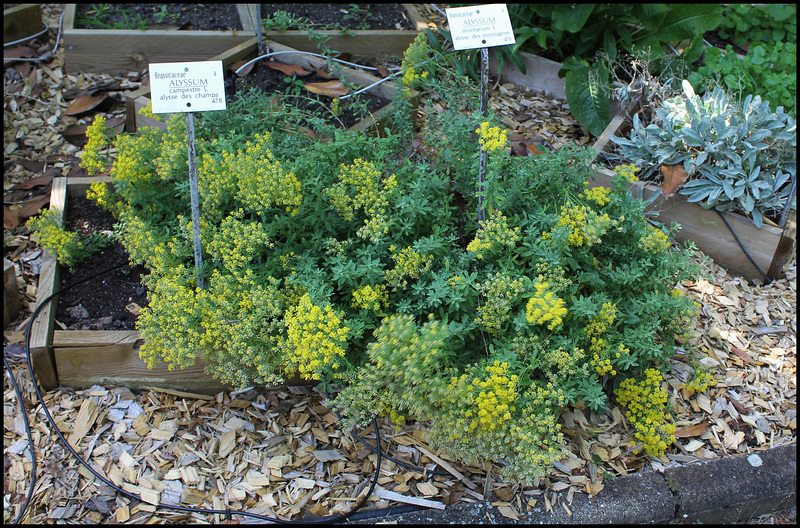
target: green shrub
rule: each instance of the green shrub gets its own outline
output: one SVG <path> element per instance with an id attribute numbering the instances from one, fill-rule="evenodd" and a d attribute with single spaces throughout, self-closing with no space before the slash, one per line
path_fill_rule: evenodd
<path id="1" fill-rule="evenodd" d="M 138 319 L 143 358 L 183 367 L 203 358 L 211 375 L 239 387 L 257 383 L 272 384 L 295 372 L 332 386 L 347 385 L 331 400 L 351 424 L 366 422 L 375 412 L 433 420 L 431 441 L 459 460 L 491 459 L 505 464 L 505 477 L 530 483 L 563 454 L 558 414 L 561 406 L 581 401 L 596 411 L 603 409 L 620 378 L 638 377 L 648 368 L 664 368 L 697 311 L 692 301 L 675 293 L 676 285 L 698 273 L 688 249 L 671 246 L 668 238 L 677 228 L 650 225 L 643 216 L 644 204 L 626 187 L 634 177 L 631 167 L 618 168 L 612 188 L 587 188 L 594 171 L 591 149 L 568 148 L 532 157 L 513 157 L 496 117 L 479 115 L 479 94 L 467 79 L 448 70 L 446 60 L 403 65 L 416 70 L 412 86 L 439 98 L 445 112 L 428 114 L 415 124 L 402 86 L 395 101 L 396 117 L 383 138 L 328 128 L 314 129 L 326 140 L 314 140 L 292 128 L 292 113 L 270 109 L 257 94 L 231 104 L 229 110 L 196 116 L 206 289 L 196 288 L 188 200 L 185 191 L 185 133 L 182 117 L 173 118 L 165 131 L 150 129 L 116 139 L 116 160 L 111 174 L 118 187 L 115 204 L 130 257 L 152 270 L 145 279 L 151 300 Z M 480 148 L 489 158 L 484 191 L 477 187 Z M 478 223 L 478 194 L 483 197 L 488 219 Z"/>

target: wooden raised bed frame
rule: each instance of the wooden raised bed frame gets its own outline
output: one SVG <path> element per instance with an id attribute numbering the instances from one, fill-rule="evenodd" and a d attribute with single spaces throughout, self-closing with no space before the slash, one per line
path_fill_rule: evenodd
<path id="1" fill-rule="evenodd" d="M 325 45 L 332 50 L 352 55 L 355 60 L 384 60 L 389 57 L 401 57 L 416 37 L 419 31 L 424 30 L 429 26 L 413 4 L 401 4 L 406 11 L 408 18 L 414 26 L 416 30 L 349 30 L 346 35 L 337 30 L 324 30 L 316 31 L 317 34 L 327 38 Z M 307 32 L 293 30 L 289 31 L 266 31 L 262 33 L 262 38 L 302 51 L 313 52 L 320 52 L 316 41 L 309 39 Z"/>
<path id="2" fill-rule="evenodd" d="M 20 4 L 4 10 L 4 43 L 16 41 L 24 38 L 29 37 L 42 31 L 45 27 L 42 21 L 41 10 L 41 4 Z"/>
<path id="3" fill-rule="evenodd" d="M 256 36 L 257 4 L 236 4 L 243 27 L 242 31 L 75 29 L 76 4 L 66 4 L 64 23 L 65 71 L 114 74 L 143 71 L 149 63 L 203 61 L 220 54 L 249 39 Z M 401 57 L 421 29 L 427 29 L 427 25 L 413 4 L 402 4 L 416 30 L 353 30 L 344 35 L 341 31 L 318 31 L 317 33 L 327 38 L 326 44 L 330 49 L 351 55 L 357 59 L 383 60 L 389 57 Z M 302 51 L 319 52 L 316 41 L 309 39 L 305 31 L 264 31 L 262 38 Z"/>
<path id="4" fill-rule="evenodd" d="M 256 19 L 250 13 L 255 13 L 256 4 L 236 4 L 244 29 L 240 31 L 170 30 L 133 30 L 75 29 L 76 4 L 66 4 L 63 25 L 64 53 L 64 68 L 67 73 L 77 72 L 117 74 L 143 71 L 149 63 L 168 62 L 186 62 L 206 60 L 251 38 L 257 33 L 251 21 Z"/>
<path id="5" fill-rule="evenodd" d="M 149 126 L 164 127 L 165 123 L 140 115 L 139 111 L 150 102 L 150 86 L 145 86 L 126 96 L 126 121 L 125 130 L 129 132 L 135 132 L 139 126 Z M 208 60 L 223 62 L 223 71 L 236 62 L 256 57 L 258 47 L 257 38 L 252 38 Z M 381 134 L 384 129 L 384 125 L 391 111 L 391 106 L 387 105 L 350 128 L 351 131 Z M 318 57 L 300 54 L 280 54 L 271 59 L 277 62 L 294 64 L 309 69 L 313 66 L 324 69 L 327 65 L 325 60 Z M 340 77 L 362 87 L 370 85 L 381 80 L 381 79 L 361 71 L 342 66 Z M 390 101 L 394 99 L 395 91 L 394 85 L 390 80 L 374 87 L 374 92 Z M 301 51 L 294 48 L 270 41 L 261 41 L 271 52 L 284 51 Z"/>

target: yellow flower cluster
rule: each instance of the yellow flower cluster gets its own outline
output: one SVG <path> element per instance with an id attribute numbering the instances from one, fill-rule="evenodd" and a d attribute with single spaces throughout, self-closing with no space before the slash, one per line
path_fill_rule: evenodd
<path id="1" fill-rule="evenodd" d="M 553 292 L 548 291 L 549 283 L 539 281 L 535 285 L 535 294 L 529 301 L 526 308 L 526 316 L 529 323 L 542 324 L 549 322 L 547 329 L 552 330 L 561 323 L 568 310 L 564 305 L 564 301 L 556 296 Z"/>
<path id="2" fill-rule="evenodd" d="M 636 174 L 640 169 L 633 164 L 625 164 L 614 167 L 614 172 L 625 177 L 626 180 L 630 182 L 635 182 L 639 180 Z"/>
<path id="3" fill-rule="evenodd" d="M 552 382 L 559 380 L 573 379 L 577 376 L 581 376 L 586 374 L 585 365 L 583 361 L 586 352 L 583 349 L 575 347 L 571 353 L 566 350 L 562 347 L 554 348 L 550 347 L 545 351 L 544 358 L 551 371 L 547 372 L 548 379 Z"/>
<path id="4" fill-rule="evenodd" d="M 492 151 L 502 149 L 507 145 L 507 131 L 499 127 L 492 127 L 489 122 L 482 122 L 479 128 L 474 131 L 479 135 L 479 142 L 482 148 L 487 151 Z"/>
<path id="5" fill-rule="evenodd" d="M 225 217 L 219 228 L 213 231 L 213 237 L 206 246 L 209 253 L 215 260 L 219 260 L 226 269 L 236 275 L 241 275 L 242 271 L 251 263 L 255 256 L 274 245 L 270 242 L 263 223 L 243 220 L 244 211 L 240 209 Z"/>
<path id="6" fill-rule="evenodd" d="M 88 126 L 85 133 L 87 140 L 81 160 L 80 166 L 85 169 L 90 176 L 94 176 L 103 171 L 105 167 L 104 160 L 108 155 L 101 156 L 100 152 L 108 148 L 109 144 L 109 140 L 105 128 L 106 118 L 101 115 L 97 115 L 90 126 Z"/>
<path id="7" fill-rule="evenodd" d="M 176 367 L 182 368 L 192 365 L 195 360 L 196 348 L 201 339 L 201 308 L 196 297 L 198 291 L 192 288 L 181 273 L 161 274 L 150 289 L 148 306 L 142 309 L 136 323 L 137 329 L 141 332 L 144 342 L 140 349 L 140 356 L 149 369 L 153 369 L 158 361 L 165 361 L 171 370 Z"/>
<path id="8" fill-rule="evenodd" d="M 635 438 L 642 443 L 645 451 L 649 454 L 655 456 L 663 455 L 667 447 L 675 441 L 673 434 L 675 430 L 675 424 L 665 423 L 672 417 L 664 412 L 668 399 L 666 391 L 660 386 L 663 379 L 660 372 L 655 369 L 647 369 L 645 373 L 646 377 L 643 381 L 638 382 L 631 377 L 623 381 L 615 393 L 620 404 L 627 407 L 626 415 L 631 423 L 636 428 Z"/>
<path id="9" fill-rule="evenodd" d="M 293 216 L 297 214 L 303 198 L 301 190 L 301 185 L 293 173 L 285 173 L 279 161 L 274 159 L 270 150 L 267 145 L 270 137 L 269 133 L 255 134 L 256 143 L 246 142 L 246 151 L 239 150 L 235 156 L 225 153 L 226 164 L 239 183 L 239 193 L 238 197 L 244 205 L 258 212 L 266 213 L 273 206 L 282 207 Z"/>
<path id="10" fill-rule="evenodd" d="M 522 278 L 511 279 L 508 275 L 498 272 L 488 277 L 486 282 L 482 284 L 476 284 L 476 288 L 483 294 L 486 300 L 477 310 L 479 315 L 474 321 L 481 325 L 491 334 L 497 334 L 505 322 L 510 318 L 509 314 L 518 296 L 525 291 L 525 286 Z"/>
<path id="11" fill-rule="evenodd" d="M 567 244 L 573 246 L 591 246 L 600 241 L 602 235 L 612 226 L 613 222 L 607 213 L 598 214 L 584 205 L 575 205 L 567 207 L 562 207 L 561 213 L 558 221 L 555 227 L 568 226 L 571 230 L 567 240 Z M 544 233 L 542 238 L 549 239 L 552 237 L 551 233 Z"/>
<path id="12" fill-rule="evenodd" d="M 584 333 L 588 336 L 596 336 L 605 332 L 609 325 L 613 324 L 616 318 L 616 306 L 610 302 L 606 302 L 602 306 L 599 314 L 591 319 L 589 323 L 584 329 Z"/>
<path id="13" fill-rule="evenodd" d="M 154 114 L 152 108 L 152 102 L 148 102 L 145 106 L 140 109 L 138 113 L 143 116 L 159 121 L 163 121 L 159 114 Z"/>
<path id="14" fill-rule="evenodd" d="M 599 206 L 603 206 L 611 202 L 611 200 L 609 196 L 611 189 L 601 186 L 589 188 L 587 183 L 587 189 L 578 196 L 594 202 Z"/>
<path id="15" fill-rule="evenodd" d="M 296 368 L 303 379 L 314 379 L 323 369 L 328 368 L 335 370 L 339 367 L 338 360 L 345 355 L 344 345 L 350 328 L 343 326 L 339 318 L 328 305 L 321 307 L 312 303 L 309 294 L 304 294 L 298 305 L 288 310 L 285 316 L 286 338 L 282 341 L 286 352 L 286 373 Z"/>
<path id="16" fill-rule="evenodd" d="M 403 60 L 401 64 L 401 71 L 403 71 L 402 85 L 408 87 L 412 87 L 417 80 L 421 78 L 426 79 L 430 73 L 426 70 L 420 74 L 417 69 L 419 65 L 425 62 L 428 58 L 430 48 L 427 43 L 427 37 L 425 33 L 420 32 L 412 43 L 405 51 Z"/>
<path id="17" fill-rule="evenodd" d="M 364 224 L 357 233 L 362 239 L 379 242 L 382 237 L 388 233 L 390 225 L 389 211 L 390 207 L 390 201 L 398 191 L 398 181 L 394 174 L 382 180 L 382 174 L 375 165 L 371 162 L 358 158 L 351 165 L 341 164 L 338 177 L 340 181 L 325 191 L 332 205 L 345 220 L 352 221 L 355 214 L 359 209 L 363 211 L 366 217 Z"/>
<path id="18" fill-rule="evenodd" d="M 86 256 L 86 250 L 78 234 L 74 232 L 64 230 L 61 226 L 61 217 L 55 209 L 48 209 L 42 211 L 39 215 L 28 220 L 27 225 L 29 229 L 36 232 L 39 244 L 55 256 L 58 262 L 71 268 Z"/>
<path id="19" fill-rule="evenodd" d="M 670 242 L 668 236 L 661 230 L 653 226 L 648 224 L 648 234 L 639 240 L 639 247 L 647 252 L 656 254 L 665 251 L 670 248 Z"/>
<path id="20" fill-rule="evenodd" d="M 361 287 L 352 292 L 352 306 L 362 309 L 372 310 L 377 311 L 388 304 L 388 291 L 384 285 L 379 284 L 374 287 L 367 285 Z"/>
<path id="21" fill-rule="evenodd" d="M 690 393 L 696 393 L 703 392 L 711 386 L 715 386 L 717 383 L 711 374 L 703 368 L 696 368 L 693 377 L 689 383 L 684 386 Z"/>
<path id="22" fill-rule="evenodd" d="M 512 247 L 521 239 L 520 228 L 516 227 L 512 229 L 508 226 L 508 219 L 499 211 L 486 220 L 480 222 L 480 226 L 474 238 L 467 246 L 467 251 L 476 253 L 478 258 L 482 259 L 485 255 L 493 253 L 505 247 Z"/>
<path id="23" fill-rule="evenodd" d="M 591 362 L 591 366 L 595 367 L 597 373 L 601 376 L 606 374 L 610 372 L 612 375 L 616 375 L 617 371 L 613 367 L 610 359 L 606 358 L 601 358 L 600 352 L 595 352 L 593 355 L 593 359 Z M 597 338 L 593 338 L 593 348 L 599 348 L 594 346 L 594 340 Z M 604 340 L 600 339 L 604 344 Z"/>
<path id="24" fill-rule="evenodd" d="M 407 279 L 415 279 L 430 268 L 433 260 L 432 254 L 423 256 L 411 247 L 406 247 L 396 253 L 396 247 L 393 245 L 389 248 L 392 253 L 391 257 L 395 262 L 395 267 L 384 272 L 387 282 L 395 288 L 400 288 L 405 289 L 408 284 Z"/>
<path id="25" fill-rule="evenodd" d="M 466 387 L 471 399 L 471 407 L 478 409 L 474 414 L 472 410 L 465 411 L 465 417 L 472 420 L 470 424 L 470 432 L 478 429 L 482 431 L 491 431 L 495 430 L 504 423 L 512 420 L 512 414 L 516 409 L 513 404 L 517 397 L 517 389 L 518 375 L 508 376 L 509 363 L 496 360 L 492 365 L 487 365 L 485 369 L 489 376 L 485 381 L 475 377 Z M 460 378 L 451 379 L 451 386 L 467 381 L 467 373 Z"/>
<path id="26" fill-rule="evenodd" d="M 87 190 L 86 195 L 87 199 L 94 201 L 98 206 L 112 213 L 112 215 L 118 218 L 123 208 L 123 204 L 117 200 L 109 185 L 104 182 L 99 182 L 95 181 L 90 184 L 90 188 Z"/>

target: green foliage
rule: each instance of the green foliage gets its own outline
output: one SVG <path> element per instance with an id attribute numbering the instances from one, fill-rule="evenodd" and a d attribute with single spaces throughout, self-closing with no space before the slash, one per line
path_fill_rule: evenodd
<path id="1" fill-rule="evenodd" d="M 759 97 L 747 96 L 741 106 L 732 100 L 720 86 L 702 97 L 697 96 L 689 83 L 684 81 L 684 96 L 665 101 L 663 107 L 656 110 L 657 122 L 644 127 L 638 116 L 634 116 L 630 139 L 611 136 L 612 141 L 620 146 L 623 157 L 644 168 L 643 180 L 653 177 L 662 165 L 682 164 L 690 180 L 680 191 L 691 202 L 700 202 L 703 207 L 725 211 L 736 210 L 749 216 L 761 228 L 764 213 L 784 208 L 791 189 L 792 179 L 796 177 L 796 121 L 779 108 L 773 114 L 768 103 Z"/>
<path id="2" fill-rule="evenodd" d="M 565 78 L 567 100 L 576 119 L 594 135 L 600 135 L 609 122 L 608 99 L 613 89 L 605 61 L 614 61 L 626 54 L 635 54 L 637 49 L 649 48 L 655 58 L 672 52 L 668 45 L 683 40 L 692 40 L 682 57 L 693 61 L 698 50 L 702 50 L 702 34 L 718 27 L 722 19 L 723 6 L 718 4 L 509 4 L 509 12 L 517 41 L 512 51 L 522 50 L 549 57 L 564 63 L 559 75 Z M 606 57 L 601 60 L 596 57 L 601 52 Z"/>
<path id="3" fill-rule="evenodd" d="M 734 53 L 729 44 L 724 51 L 711 46 L 706 50 L 703 63 L 688 79 L 699 93 L 712 89 L 716 85 L 722 85 L 731 93 L 741 94 L 741 97 L 759 95 L 774 108 L 782 106 L 789 115 L 796 116 L 796 43 L 778 42 L 774 44 L 753 44 L 743 58 Z"/>
<path id="4" fill-rule="evenodd" d="M 110 242 L 109 237 L 99 233 L 94 233 L 87 237 L 81 237 L 78 233 L 65 230 L 61 225 L 59 213 L 53 209 L 49 209 L 28 220 L 27 225 L 35 234 L 41 246 L 54 255 L 59 263 L 72 269 L 85 260 L 93 253 L 107 246 Z"/>
<path id="5" fill-rule="evenodd" d="M 562 455 L 558 409 L 581 400 L 594 410 L 604 409 L 616 377 L 638 376 L 644 368 L 664 366 L 696 308 L 689 299 L 671 294 L 678 281 L 694 278 L 698 270 L 688 250 L 668 244 L 673 228 L 654 227 L 643 217 L 644 203 L 628 191 L 631 167 L 619 168 L 611 188 L 588 188 L 593 173 L 591 149 L 566 148 L 532 157 L 513 157 L 495 116 L 480 115 L 478 91 L 468 78 L 451 69 L 448 57 L 409 53 L 403 67 L 416 87 L 440 99 L 446 112 L 429 113 L 413 124 L 409 114 L 397 114 L 384 137 L 375 137 L 326 128 L 324 142 L 287 128 L 288 110 L 270 110 L 256 92 L 231 105 L 228 111 L 198 114 L 197 140 L 206 290 L 196 288 L 185 180 L 185 132 L 180 115 L 165 130 L 149 129 L 115 139 L 117 158 L 111 173 L 118 188 L 115 196 L 94 191 L 114 206 L 131 259 L 147 264 L 150 303 L 137 322 L 144 339 L 143 358 L 184 367 L 201 357 L 212 375 L 237 386 L 274 382 L 290 371 L 331 384 L 348 384 L 331 400 L 351 424 L 365 423 L 374 412 L 434 419 L 431 441 L 459 460 L 504 460 L 506 477 L 530 483 Z M 488 155 L 484 197 L 488 220 L 477 222 L 479 149 Z M 394 104 L 408 108 L 401 88 Z"/>
<path id="6" fill-rule="evenodd" d="M 702 63 L 689 78 L 698 94 L 710 91 L 718 85 L 743 98 L 749 95 L 759 95 L 774 108 L 782 105 L 788 114 L 796 118 L 796 6 L 789 4 L 731 4 L 726 7 L 725 17 L 720 25 L 719 34 L 722 38 L 731 39 L 739 47 L 751 46 L 742 59 L 729 44 L 724 51 L 714 47 L 706 48 Z"/>
<path id="7" fill-rule="evenodd" d="M 719 35 L 724 39 L 732 40 L 738 47 L 743 47 L 749 43 L 764 43 L 768 45 L 774 45 L 782 42 L 796 44 L 796 4 L 731 4 L 726 6 L 725 15 L 719 27 Z"/>

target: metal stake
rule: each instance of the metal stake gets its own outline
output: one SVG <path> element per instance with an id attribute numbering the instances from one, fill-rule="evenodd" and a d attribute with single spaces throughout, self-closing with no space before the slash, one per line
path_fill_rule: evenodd
<path id="1" fill-rule="evenodd" d="M 480 112 L 484 117 L 488 115 L 488 85 L 489 81 L 488 77 L 489 61 L 488 48 L 481 48 L 481 77 Z M 478 189 L 479 193 L 485 190 L 484 186 L 487 160 L 487 151 L 481 146 L 479 157 L 479 182 Z M 484 196 L 479 194 L 478 199 L 478 217 L 479 221 L 485 221 L 486 215 L 484 205 Z"/>
<path id="2" fill-rule="evenodd" d="M 204 284 L 202 272 L 202 252 L 200 236 L 200 220 L 199 197 L 196 162 L 194 121 L 193 112 L 186 112 L 186 118 L 188 145 L 188 156 L 189 176 L 191 203 L 192 221 L 194 240 L 194 249 L 197 285 L 198 289 L 204 289 Z"/>

